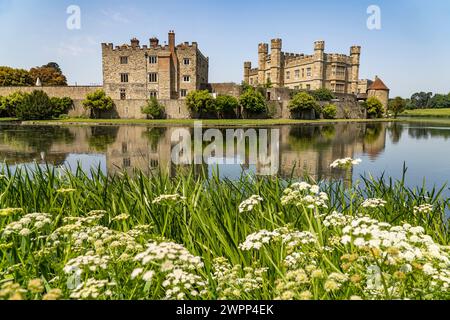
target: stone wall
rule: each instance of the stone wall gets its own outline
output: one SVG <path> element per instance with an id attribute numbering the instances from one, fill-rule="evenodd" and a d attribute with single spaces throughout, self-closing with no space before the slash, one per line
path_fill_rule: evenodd
<path id="1" fill-rule="evenodd" d="M 68 86 L 38 87 L 32 86 L 34 87 L 0 87 L 0 96 L 6 96 L 18 91 L 26 93 L 30 93 L 34 90 L 41 90 L 45 92 L 50 97 L 58 97 L 60 98 L 65 97 L 69 97 L 74 100 L 81 100 L 85 99 L 87 94 L 91 93 L 99 89 L 103 89 L 103 86 Z"/>

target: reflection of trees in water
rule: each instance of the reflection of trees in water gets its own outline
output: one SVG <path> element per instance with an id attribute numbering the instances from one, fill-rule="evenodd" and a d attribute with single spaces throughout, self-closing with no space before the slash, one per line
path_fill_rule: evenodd
<path id="1" fill-rule="evenodd" d="M 144 131 L 142 133 L 143 138 L 147 138 L 150 144 L 151 148 L 151 150 L 157 150 L 158 145 L 161 138 L 165 133 L 167 129 L 166 127 L 149 127 Z"/>
<path id="2" fill-rule="evenodd" d="M 382 131 L 382 128 L 383 124 L 381 123 L 369 123 L 371 124 L 367 124 L 366 127 L 364 137 L 364 142 L 368 144 L 371 144 L 376 142 L 379 138 Z"/>
<path id="3" fill-rule="evenodd" d="M 0 139 L 3 143 L 12 147 L 16 150 L 30 149 L 35 152 L 48 152 L 54 143 L 62 143 L 69 144 L 75 142 L 75 137 L 71 131 L 67 128 L 50 126 L 42 127 L 31 127 L 22 126 L 0 131 Z"/>
<path id="4" fill-rule="evenodd" d="M 388 126 L 387 129 L 388 130 L 390 137 L 391 141 L 395 144 L 397 144 L 400 140 L 404 129 L 403 125 L 395 122 Z"/>
<path id="5" fill-rule="evenodd" d="M 329 125 L 325 126 L 296 126 L 291 128 L 289 132 L 289 139 L 288 137 L 289 144 L 293 150 L 299 150 L 297 151 L 305 150 L 311 148 L 312 143 L 319 148 L 323 147 L 330 146 L 335 138 L 336 134 L 336 129 L 334 125 Z"/>
<path id="6" fill-rule="evenodd" d="M 422 139 L 426 140 L 430 138 L 442 138 L 446 139 L 450 138 L 450 130 L 443 128 L 431 127 L 425 126 L 423 127 L 418 127 L 408 128 L 408 134 L 411 138 L 418 139 Z"/>
<path id="7" fill-rule="evenodd" d="M 108 146 L 112 144 L 116 141 L 119 129 L 119 126 L 92 126 L 91 129 L 91 134 L 88 138 L 88 146 L 98 152 L 106 152 Z"/>

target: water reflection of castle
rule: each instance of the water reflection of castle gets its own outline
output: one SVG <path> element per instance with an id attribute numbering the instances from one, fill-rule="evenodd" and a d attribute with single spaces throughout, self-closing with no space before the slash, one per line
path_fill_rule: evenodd
<path id="1" fill-rule="evenodd" d="M 98 127 L 44 127 L 40 128 L 12 127 L 3 128 L 0 132 L 0 159 L 12 164 L 19 163 L 29 163 L 34 160 L 59 165 L 63 164 L 69 155 L 90 155 L 97 154 L 104 155 L 107 171 L 110 174 L 125 170 L 131 173 L 134 168 L 140 169 L 147 173 L 155 172 L 160 170 L 173 176 L 177 174 L 179 168 L 172 164 L 171 159 L 172 145 L 171 138 L 175 127 L 115 126 Z M 310 126 L 280 126 L 280 133 L 278 158 L 279 164 L 278 174 L 285 177 L 309 174 L 317 179 L 339 176 L 343 173 L 331 171 L 329 164 L 337 158 L 352 157 L 361 154 L 366 154 L 375 159 L 378 154 L 384 150 L 386 138 L 386 124 L 378 123 L 349 124 Z M 257 174 L 264 172 L 264 165 L 257 164 L 255 168 Z M 181 169 L 187 170 L 187 166 Z M 202 167 L 207 168 L 206 164 Z"/>

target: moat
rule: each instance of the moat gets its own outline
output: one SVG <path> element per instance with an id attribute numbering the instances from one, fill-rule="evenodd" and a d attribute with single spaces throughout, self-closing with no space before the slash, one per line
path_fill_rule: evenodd
<path id="1" fill-rule="evenodd" d="M 421 186 L 425 178 L 429 188 L 434 184 L 439 187 L 448 182 L 450 178 L 450 125 L 421 122 L 384 122 L 380 123 L 357 123 L 326 125 L 288 125 L 271 127 L 267 130 L 279 129 L 279 137 L 276 149 L 278 153 L 276 174 L 283 177 L 301 177 L 306 173 L 318 180 L 344 177 L 343 172 L 331 170 L 329 164 L 335 159 L 349 157 L 360 158 L 364 161 L 353 169 L 353 179 L 357 179 L 362 174 L 380 177 L 384 172 L 386 177 L 401 178 L 404 162 L 408 167 L 406 184 L 411 187 Z M 56 166 L 66 166 L 74 170 L 79 162 L 87 173 L 91 167 L 100 167 L 102 171 L 108 174 L 114 174 L 124 169 L 130 172 L 136 167 L 147 173 L 161 171 L 173 176 L 184 166 L 172 164 L 171 155 L 174 144 L 171 139 L 174 130 L 185 129 L 190 132 L 194 129 L 189 127 L 135 126 L 24 126 L 9 124 L 0 124 L 0 160 L 10 165 L 13 169 L 18 165 L 32 165 L 36 162 L 42 165 L 46 163 Z M 221 178 L 237 179 L 243 170 L 248 173 L 264 174 L 264 166 L 257 163 L 249 164 L 246 158 L 242 164 L 205 164 L 195 166 L 197 173 L 206 172 L 210 175 L 218 166 Z"/>

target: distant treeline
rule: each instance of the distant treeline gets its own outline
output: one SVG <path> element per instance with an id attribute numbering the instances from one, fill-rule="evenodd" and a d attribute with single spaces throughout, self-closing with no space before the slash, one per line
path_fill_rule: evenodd
<path id="1" fill-rule="evenodd" d="M 450 108 L 450 94 L 434 94 L 431 92 L 419 92 L 413 94 L 410 99 L 406 99 L 406 109 L 419 109 L 440 108 Z"/>

